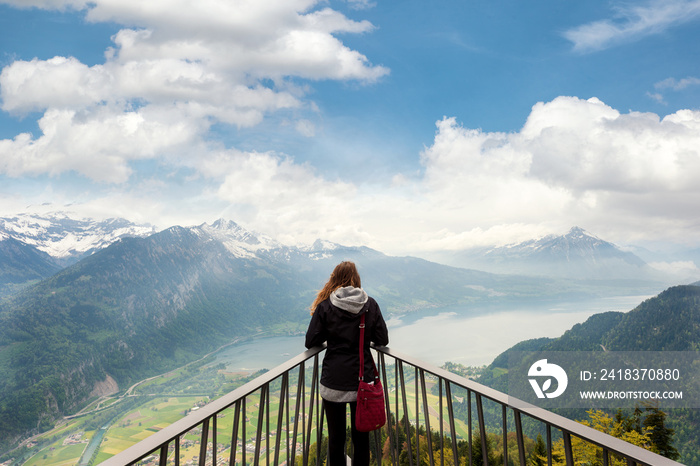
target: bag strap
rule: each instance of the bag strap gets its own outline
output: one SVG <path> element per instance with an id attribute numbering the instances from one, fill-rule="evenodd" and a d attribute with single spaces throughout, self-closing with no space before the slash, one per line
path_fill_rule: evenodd
<path id="1" fill-rule="evenodd" d="M 359 371 L 359 380 L 361 381 L 363 380 L 364 358 L 364 343 L 365 321 L 365 313 L 362 313 L 361 317 L 360 326 L 359 353 L 360 366 Z"/>
<path id="2" fill-rule="evenodd" d="M 363 381 L 364 361 L 364 343 L 365 321 L 365 312 L 361 316 L 360 326 L 359 353 L 360 366 L 359 371 L 359 381 Z M 375 379 L 379 379 L 379 374 L 376 366 L 372 358 Z"/>

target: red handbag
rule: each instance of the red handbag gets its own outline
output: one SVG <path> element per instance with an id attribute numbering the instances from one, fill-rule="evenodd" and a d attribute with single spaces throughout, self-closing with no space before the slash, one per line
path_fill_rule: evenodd
<path id="1" fill-rule="evenodd" d="M 361 317 L 360 330 L 360 359 L 359 382 L 357 397 L 357 403 L 355 419 L 355 426 L 357 431 L 364 432 L 368 432 L 381 428 L 386 422 L 386 412 L 384 398 L 384 391 L 380 381 L 379 374 L 373 360 L 372 360 L 375 378 L 373 383 L 367 383 L 363 380 L 364 360 L 364 344 L 365 314 L 363 313 Z"/>

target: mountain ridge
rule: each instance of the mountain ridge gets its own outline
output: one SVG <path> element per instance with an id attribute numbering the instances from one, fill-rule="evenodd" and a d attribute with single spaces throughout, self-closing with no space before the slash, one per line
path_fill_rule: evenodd
<path id="1" fill-rule="evenodd" d="M 505 273 L 581 279 L 616 279 L 669 280 L 666 276 L 651 267 L 638 256 L 592 234 L 580 227 L 574 226 L 565 234 L 552 234 L 536 239 L 532 239 L 503 246 L 471 248 L 455 252 L 449 256 L 441 255 L 444 261 L 453 265 L 475 268 L 493 273 Z"/>
<path id="2" fill-rule="evenodd" d="M 155 228 L 150 225 L 138 225 L 122 218 L 111 218 L 103 220 L 98 220 L 71 215 L 60 211 L 42 215 L 28 213 L 7 217 L 0 218 L 0 235 L 5 235 L 20 241 L 48 254 L 56 259 L 57 263 L 64 265 L 69 265 L 97 250 L 102 249 L 120 238 L 132 236 L 146 236 L 155 232 Z"/>

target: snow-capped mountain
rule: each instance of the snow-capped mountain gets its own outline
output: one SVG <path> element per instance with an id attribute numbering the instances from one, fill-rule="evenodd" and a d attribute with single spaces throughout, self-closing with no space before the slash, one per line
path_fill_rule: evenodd
<path id="1" fill-rule="evenodd" d="M 0 217 L 0 265 L 4 266 L 0 278 L 0 296 L 7 295 L 41 279 L 47 278 L 57 271 L 74 264 L 122 239 L 130 237 L 148 238 L 157 232 L 151 225 L 138 225 L 123 219 L 95 220 L 64 212 L 47 213 L 25 213 L 7 217 Z M 195 226 L 182 227 L 203 240 L 221 244 L 234 258 L 270 262 L 279 262 L 309 268 L 309 261 L 316 262 L 330 261 L 366 253 L 369 249 L 347 247 L 326 241 L 319 240 L 308 246 L 287 246 L 266 235 L 251 231 L 228 219 L 219 219 L 210 224 L 206 223 Z"/>
<path id="2" fill-rule="evenodd" d="M 632 253 L 623 251 L 613 244 L 603 240 L 579 227 L 573 227 L 566 235 L 549 235 L 537 240 L 530 240 L 520 243 L 487 250 L 484 255 L 498 258 L 517 259 L 537 259 L 543 261 L 549 261 L 554 260 L 562 262 L 572 263 L 582 259 L 588 262 L 594 263 L 612 258 L 617 258 L 624 262 L 634 266 L 640 267 L 645 265 L 644 261 Z"/>
<path id="3" fill-rule="evenodd" d="M 220 241 L 234 256 L 244 258 L 250 258 L 257 257 L 260 252 L 274 250 L 286 247 L 268 236 L 247 230 L 231 220 L 222 219 L 218 219 L 210 225 L 206 223 L 189 228 L 199 235 L 209 235 L 214 239 Z"/>
<path id="4" fill-rule="evenodd" d="M 235 257 L 251 259 L 255 258 L 290 263 L 295 263 L 299 260 L 306 261 L 319 261 L 352 256 L 372 254 L 382 254 L 365 247 L 359 247 L 347 246 L 320 239 L 315 240 L 312 244 L 291 246 L 283 244 L 264 234 L 248 230 L 231 220 L 221 218 L 210 224 L 206 223 L 188 228 L 201 237 L 208 235 L 211 239 L 221 242 Z"/>
<path id="5" fill-rule="evenodd" d="M 149 225 L 138 225 L 124 219 L 116 218 L 104 220 L 98 220 L 83 218 L 60 212 L 46 214 L 37 214 L 29 213 L 0 218 L 0 238 L 12 238 L 35 248 L 54 258 L 58 264 L 65 266 L 74 263 L 96 251 L 102 249 L 123 237 L 142 237 L 150 235 L 156 231 L 154 227 Z"/>
<path id="6" fill-rule="evenodd" d="M 500 247 L 469 249 L 453 255 L 452 264 L 498 273 L 537 275 L 586 279 L 658 279 L 658 274 L 641 259 L 633 253 L 624 251 L 619 247 L 596 236 L 579 227 L 573 227 L 565 235 L 550 235 L 540 238 Z"/>

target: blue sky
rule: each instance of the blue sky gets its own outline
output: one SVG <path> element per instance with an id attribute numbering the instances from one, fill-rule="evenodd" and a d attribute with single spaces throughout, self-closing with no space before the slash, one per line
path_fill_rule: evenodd
<path id="1" fill-rule="evenodd" d="M 391 254 L 417 254 L 518 241 L 579 226 L 618 244 L 699 244 L 700 176 L 700 1 L 591 2 L 539 1 L 467 2 L 459 0 L 413 1 L 369 1 L 263 0 L 249 4 L 227 0 L 0 0 L 0 215 L 53 208 L 99 217 L 118 216 L 163 227 L 211 222 L 222 215 L 287 243 L 305 243 L 318 237 L 345 244 L 365 244 Z"/>

